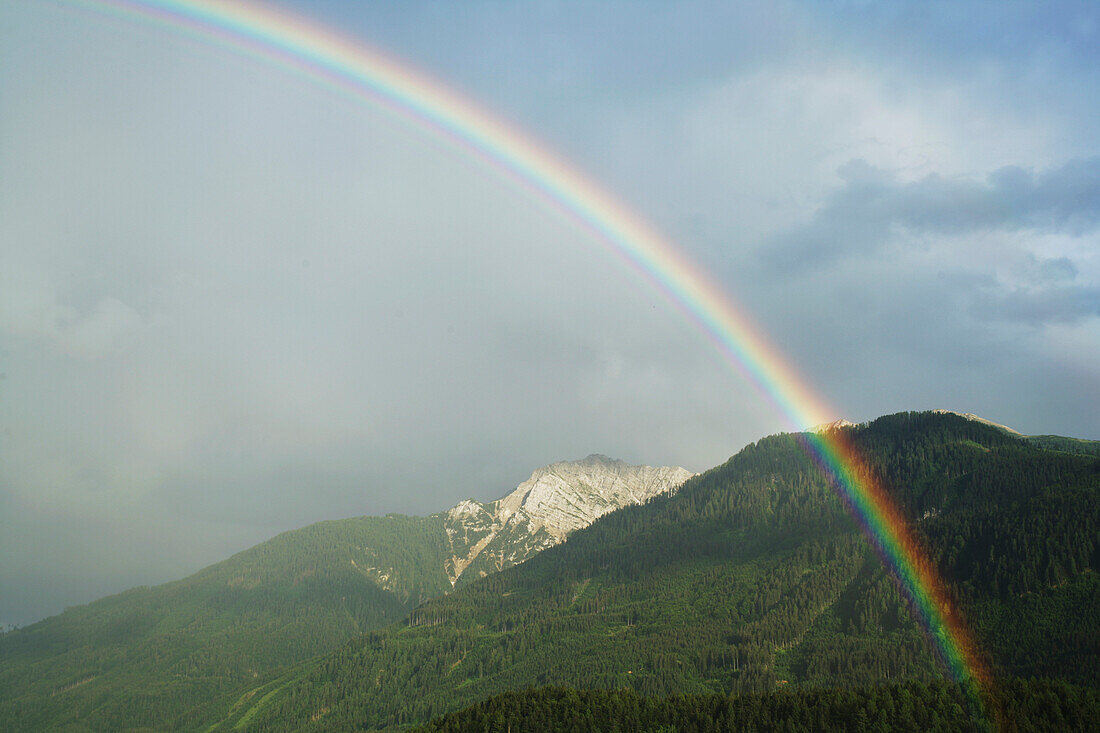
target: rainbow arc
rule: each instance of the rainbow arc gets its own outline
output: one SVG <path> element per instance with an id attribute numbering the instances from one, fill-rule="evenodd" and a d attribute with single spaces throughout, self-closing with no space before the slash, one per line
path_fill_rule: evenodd
<path id="1" fill-rule="evenodd" d="M 69 4 L 152 24 L 276 64 L 349 96 L 389 111 L 433 135 L 442 137 L 488 165 L 573 222 L 639 274 L 714 345 L 728 365 L 748 381 L 771 403 L 793 432 L 824 422 L 835 415 L 752 323 L 739 305 L 667 238 L 605 190 L 524 133 L 419 72 L 362 43 L 318 27 L 287 12 L 252 3 L 203 0 L 68 0 Z M 961 682 L 988 691 L 990 675 L 938 575 L 897 508 L 842 430 L 802 433 L 803 444 L 828 476 L 906 593 L 952 675 Z"/>

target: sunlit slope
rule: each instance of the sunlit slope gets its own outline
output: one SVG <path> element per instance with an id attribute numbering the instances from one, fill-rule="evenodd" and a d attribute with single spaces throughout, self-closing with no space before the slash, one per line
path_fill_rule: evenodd
<path id="1" fill-rule="evenodd" d="M 424 721 L 506 690 L 548 685 L 600 688 L 630 687 L 643 694 L 761 692 L 793 685 L 863 685 L 942 676 L 940 665 L 894 584 L 793 436 L 775 436 L 749 446 L 725 464 L 686 482 L 678 494 L 612 514 L 524 564 L 419 607 L 406 623 L 366 636 L 257 689 L 230 712 L 224 722 L 273 730 L 377 728 Z M 889 416 L 851 430 L 853 439 L 897 499 L 972 623 L 998 674 L 1049 676 L 1091 686 L 1100 678 L 1096 640 L 1100 638 L 1100 583 L 1096 581 L 1100 459 L 1046 448 L 959 415 L 923 413 Z"/>
<path id="2" fill-rule="evenodd" d="M 116 730 L 139 722 L 162 730 L 196 726 L 220 697 L 252 680 L 336 647 L 361 632 L 394 623 L 425 598 L 451 589 L 441 561 L 447 553 L 441 519 L 392 515 L 324 522 L 283 534 L 180 581 L 150 588 L 139 588 L 89 604 L 0 637 L 0 730 L 58 729 L 70 723 L 76 729 Z M 388 568 L 384 578 L 378 568 Z"/>

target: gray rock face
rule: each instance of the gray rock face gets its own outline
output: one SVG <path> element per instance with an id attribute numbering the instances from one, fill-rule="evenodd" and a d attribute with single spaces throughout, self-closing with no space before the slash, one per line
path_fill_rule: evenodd
<path id="1" fill-rule="evenodd" d="M 675 490 L 694 474 L 680 467 L 635 466 L 599 455 L 591 455 L 582 460 L 555 463 L 537 470 L 510 494 L 494 502 L 463 501 L 441 516 L 453 554 L 445 565 L 452 587 L 463 576 L 478 577 L 522 562 L 540 551 L 561 543 L 572 532 L 589 525 L 604 514 L 629 505 L 642 503 L 654 496 Z"/>

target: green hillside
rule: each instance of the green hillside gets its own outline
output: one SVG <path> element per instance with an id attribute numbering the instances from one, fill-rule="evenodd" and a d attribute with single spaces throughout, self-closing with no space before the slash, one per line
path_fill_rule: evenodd
<path id="1" fill-rule="evenodd" d="M 250 683 L 335 647 L 365 631 L 395 623 L 426 598 L 451 589 L 441 563 L 446 554 L 441 519 L 393 515 L 324 522 L 278 536 L 176 583 L 127 591 L 0 636 L 0 730 L 71 729 L 119 730 L 138 721 L 158 729 L 184 729 L 198 727 L 223 700 L 233 699 Z M 376 568 L 393 569 L 383 580 Z"/>
<path id="2" fill-rule="evenodd" d="M 945 674 L 896 586 L 794 436 L 780 435 L 750 445 L 725 464 L 687 482 L 678 494 L 612 514 L 524 564 L 422 605 L 403 624 L 370 633 L 287 674 L 263 679 L 228 711 L 222 725 L 271 730 L 381 728 L 421 722 L 503 692 L 547 685 L 605 689 L 628 688 L 644 695 L 759 693 L 802 687 L 859 687 L 903 680 L 934 682 Z M 1100 586 L 1096 573 L 1100 520 L 1100 459 L 1048 448 L 953 414 L 920 413 L 888 416 L 852 430 L 852 439 L 893 495 L 946 579 L 998 675 L 1051 677 L 1091 687 L 1100 677 Z"/>

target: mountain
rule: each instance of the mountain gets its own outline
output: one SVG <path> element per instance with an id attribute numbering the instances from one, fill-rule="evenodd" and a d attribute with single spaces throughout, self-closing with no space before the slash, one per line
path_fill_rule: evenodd
<path id="1" fill-rule="evenodd" d="M 632 466 L 599 455 L 579 461 L 555 463 L 540 469 L 508 496 L 489 504 L 468 500 L 447 511 L 424 517 L 393 515 L 328 521 L 287 532 L 177 582 L 134 589 L 66 612 L 28 627 L 0 635 L 0 730 L 28 730 L 65 727 L 105 730 L 134 726 L 179 729 L 195 728 L 215 708 L 239 697 L 242 687 L 336 647 L 359 634 L 397 622 L 426 600 L 452 591 L 457 582 L 521 563 L 607 512 L 673 490 L 692 474 L 681 468 Z"/>
<path id="2" fill-rule="evenodd" d="M 587 526 L 603 515 L 623 507 L 642 503 L 678 487 L 693 475 L 680 467 L 633 466 L 601 455 L 591 455 L 581 461 L 556 463 L 537 470 L 508 496 L 487 504 L 471 500 L 463 501 L 441 516 L 452 552 L 444 566 L 453 587 L 461 578 L 482 577 L 522 562 L 540 551 L 561 543 L 570 533 Z"/>
<path id="3" fill-rule="evenodd" d="M 225 709 L 220 727 L 292 730 L 380 729 L 418 723 L 510 690 L 553 685 L 589 689 L 629 688 L 643 696 L 757 694 L 797 688 L 869 688 L 906 679 L 937 685 L 947 672 L 903 595 L 795 435 L 777 435 L 748 446 L 723 465 L 688 480 L 677 493 L 614 512 L 525 563 L 474 582 L 414 609 L 405 622 L 364 635 L 329 654 L 263 680 Z M 977 646 L 998 678 L 1046 677 L 1092 688 L 1100 681 L 1100 542 L 1100 459 L 1077 451 L 1053 450 L 980 421 L 949 413 L 905 413 L 842 429 L 898 505 L 976 638 Z"/>

